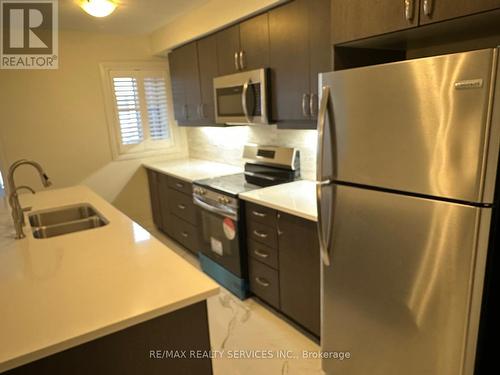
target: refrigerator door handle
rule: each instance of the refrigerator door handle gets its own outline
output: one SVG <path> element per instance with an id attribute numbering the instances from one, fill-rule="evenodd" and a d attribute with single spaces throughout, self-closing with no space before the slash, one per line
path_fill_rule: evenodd
<path id="1" fill-rule="evenodd" d="M 331 186 L 333 184 L 328 180 L 320 182 L 317 182 L 316 188 L 317 202 L 317 228 L 322 261 L 325 266 L 330 266 L 331 262 L 329 248 L 330 250 L 332 239 L 331 233 L 332 229 L 332 222 L 331 217 L 332 209 L 330 206 L 328 217 L 325 221 L 322 210 L 322 189 L 327 186 Z M 324 227 L 325 222 L 327 224 L 327 229 L 325 234 Z"/>
<path id="2" fill-rule="evenodd" d="M 324 149 L 323 145 L 325 133 L 326 119 L 328 112 L 328 105 L 330 94 L 330 88 L 326 85 L 322 90 L 322 95 L 318 119 L 318 141 L 317 164 L 317 178 L 316 193 L 317 215 L 317 228 L 318 232 L 321 255 L 322 260 L 325 266 L 330 266 L 330 257 L 329 250 L 331 243 L 331 229 L 332 218 L 331 218 L 333 210 L 331 204 L 328 210 L 327 218 L 323 218 L 322 202 L 323 204 L 322 189 L 326 186 L 331 185 L 332 183 L 330 178 L 325 179 L 323 175 L 323 171 Z M 325 234 L 324 228 L 324 224 L 327 224 L 327 229 Z"/>

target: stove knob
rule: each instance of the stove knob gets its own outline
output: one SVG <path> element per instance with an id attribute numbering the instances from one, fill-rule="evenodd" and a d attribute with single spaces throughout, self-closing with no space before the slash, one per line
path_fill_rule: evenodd
<path id="1" fill-rule="evenodd" d="M 224 204 L 225 202 L 224 201 L 224 197 L 220 196 L 218 197 L 218 201 L 220 204 Z"/>
<path id="2" fill-rule="evenodd" d="M 230 199 L 226 197 L 224 197 L 224 204 L 229 204 L 230 203 Z"/>
<path id="3" fill-rule="evenodd" d="M 206 191 L 203 187 L 202 189 L 201 187 L 200 192 L 201 195 L 205 195 L 206 193 Z"/>

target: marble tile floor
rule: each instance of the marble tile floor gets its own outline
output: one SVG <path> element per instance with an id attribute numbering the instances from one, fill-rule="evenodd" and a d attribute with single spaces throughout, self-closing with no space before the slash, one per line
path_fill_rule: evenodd
<path id="1" fill-rule="evenodd" d="M 224 355 L 213 359 L 214 375 L 253 375 L 257 374 L 276 375 L 322 375 L 320 359 L 303 358 L 303 351 L 318 353 L 320 349 L 317 344 L 258 301 L 251 297 L 243 302 L 222 287 L 219 295 L 212 297 L 207 301 L 212 348 L 215 352 L 224 350 Z M 193 265 L 199 269 L 199 264 L 196 257 L 175 242 L 171 240 L 155 228 L 147 228 L 153 235 Z M 245 354 L 250 353 L 260 354 L 264 351 L 272 351 L 274 358 L 262 359 L 256 358 L 238 359 L 234 358 L 237 351 L 241 351 Z M 282 357 L 277 359 L 277 353 L 282 353 Z"/>

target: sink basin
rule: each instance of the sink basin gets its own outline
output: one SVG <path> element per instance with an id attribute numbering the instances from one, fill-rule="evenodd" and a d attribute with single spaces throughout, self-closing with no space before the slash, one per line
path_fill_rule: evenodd
<path id="1" fill-rule="evenodd" d="M 38 239 L 43 239 L 105 226 L 108 222 L 98 211 L 88 204 L 80 204 L 78 205 L 66 206 L 32 213 L 29 217 L 29 221 L 32 227 L 34 237 Z"/>
<path id="2" fill-rule="evenodd" d="M 32 227 L 48 226 L 87 218 L 94 216 L 100 216 L 92 206 L 88 204 L 82 204 L 80 205 L 75 205 L 56 208 L 36 212 L 29 215 L 29 221 Z"/>

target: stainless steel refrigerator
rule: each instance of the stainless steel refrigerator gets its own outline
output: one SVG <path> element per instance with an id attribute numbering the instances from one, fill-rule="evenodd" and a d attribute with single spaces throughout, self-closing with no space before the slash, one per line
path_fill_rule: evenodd
<path id="1" fill-rule="evenodd" d="M 468 52 L 320 74 L 321 103 L 318 124 L 318 226 L 322 255 L 322 333 L 323 369 L 327 374 L 342 375 L 473 375 L 481 316 L 487 255 L 493 251 L 494 224 L 498 229 L 495 188 L 497 178 L 500 136 L 500 75 L 497 48 Z"/>

